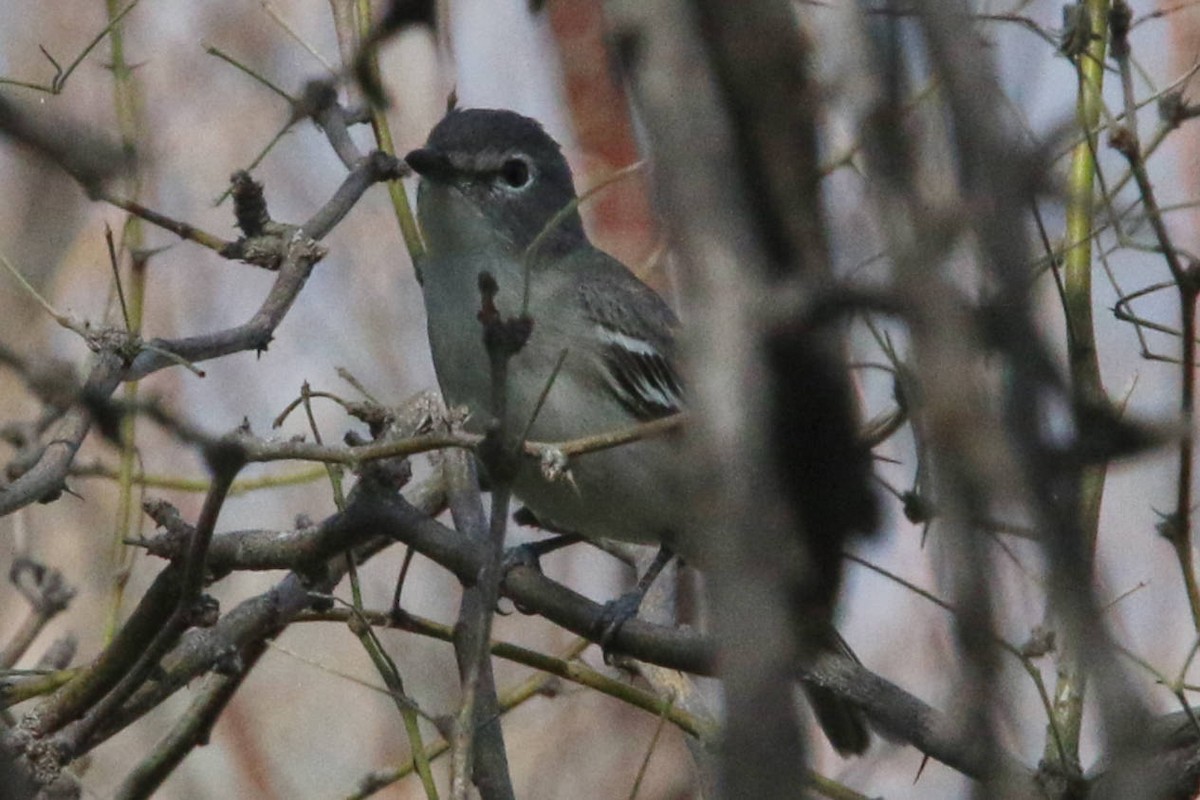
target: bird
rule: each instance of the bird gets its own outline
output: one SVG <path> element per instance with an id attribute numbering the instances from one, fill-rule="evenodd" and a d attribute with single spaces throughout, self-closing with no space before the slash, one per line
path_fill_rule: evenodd
<path id="1" fill-rule="evenodd" d="M 406 154 L 405 161 L 418 176 L 417 216 L 426 251 L 418 266 L 433 364 L 446 404 L 468 408 L 468 427 L 482 428 L 493 416 L 491 363 L 482 341 L 480 277 L 487 275 L 495 310 L 508 319 L 525 314 L 533 321 L 527 341 L 509 360 L 503 426 L 540 442 L 563 442 L 671 416 L 685 409 L 685 388 L 678 369 L 680 321 L 666 302 L 621 262 L 593 245 L 584 230 L 571 171 L 559 145 L 536 120 L 505 109 L 454 108 L 433 128 L 423 146 Z M 657 568 L 674 552 L 694 564 L 703 559 L 687 534 L 689 512 L 678 437 L 654 437 L 583 455 L 571 461 L 569 479 L 551 480 L 532 460 L 521 463 L 512 482 L 513 494 L 547 527 L 583 537 L 661 546 Z M 844 754 L 863 753 L 871 740 L 860 710 L 822 688 L 805 685 L 817 719 L 836 750 Z M 854 656 L 830 624 L 830 646 Z"/>

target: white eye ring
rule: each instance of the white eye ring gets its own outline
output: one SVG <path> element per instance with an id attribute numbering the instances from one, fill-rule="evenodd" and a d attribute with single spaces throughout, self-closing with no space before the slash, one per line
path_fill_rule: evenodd
<path id="1" fill-rule="evenodd" d="M 531 171 L 528 163 L 523 159 L 514 157 L 505 161 L 500 168 L 499 177 L 507 186 L 513 189 L 523 189 L 531 182 Z"/>

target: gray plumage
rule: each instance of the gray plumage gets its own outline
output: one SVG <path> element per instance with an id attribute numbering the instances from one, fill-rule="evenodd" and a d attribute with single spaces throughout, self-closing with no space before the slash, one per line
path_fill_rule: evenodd
<path id="1" fill-rule="evenodd" d="M 477 315 L 482 305 L 477 283 L 481 272 L 489 272 L 497 282 L 496 306 L 505 318 L 520 314 L 526 293 L 534 328 L 526 346 L 510 360 L 507 402 L 509 431 L 523 431 L 562 351 L 567 351 L 563 365 L 529 434 L 533 441 L 558 442 L 621 429 L 681 410 L 683 388 L 675 367 L 677 319 L 663 300 L 620 263 L 589 243 L 577 212 L 570 170 L 556 142 L 534 121 L 506 110 L 453 110 L 433 130 L 426 145 L 405 158 L 422 177 L 418 192 L 418 217 L 429 252 L 420 267 L 433 362 L 446 402 L 470 409 L 469 426 L 478 430 L 491 416 L 490 370 Z M 571 480 L 546 481 L 536 463 L 521 466 L 513 491 L 542 521 L 584 536 L 665 545 L 694 562 L 702 561 L 686 535 L 692 509 L 683 485 L 681 454 L 672 438 L 656 438 L 584 455 L 571 461 Z M 821 687 L 805 686 L 818 719 L 836 749 L 844 753 L 861 753 L 870 741 L 859 711 Z M 829 648 L 845 647 L 830 625 Z"/>
<path id="2" fill-rule="evenodd" d="M 671 414 L 680 408 L 681 385 L 674 364 L 677 320 L 665 302 L 616 260 L 589 244 L 576 211 L 558 220 L 531 254 L 529 246 L 575 197 L 568 167 L 557 145 L 535 121 L 501 110 L 452 111 L 431 133 L 427 146 L 407 158 L 422 175 L 417 210 L 428 250 L 421 272 L 434 365 L 447 403 L 469 407 L 476 430 L 490 417 L 490 374 L 477 316 L 480 306 L 478 275 L 486 270 L 498 281 L 497 307 L 505 317 L 520 313 L 527 272 L 533 332 L 527 344 L 509 363 L 509 430 L 523 430 L 562 350 L 566 359 L 529 434 L 533 440 L 555 442 L 626 428 L 640 421 Z M 571 480 L 545 481 L 536 464 L 526 464 L 514 484 L 515 493 L 541 520 L 586 536 L 658 544 L 683 525 L 674 504 L 663 500 L 678 493 L 677 446 L 662 438 L 582 456 L 571 463 Z M 514 187 L 511 179 L 524 169 L 528 182 Z"/>

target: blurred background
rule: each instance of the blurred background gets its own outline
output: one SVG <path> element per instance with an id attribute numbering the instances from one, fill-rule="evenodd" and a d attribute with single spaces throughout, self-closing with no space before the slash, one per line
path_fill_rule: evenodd
<path id="1" fill-rule="evenodd" d="M 229 204 L 213 206 L 233 171 L 248 166 L 284 125 L 291 111 L 280 97 L 209 51 L 215 48 L 293 94 L 340 62 L 327 3 L 153 0 L 136 6 L 124 20 L 125 57 L 135 68 L 142 200 L 151 209 L 233 239 Z M 600 3 L 552 0 L 536 15 L 519 0 L 441 0 L 439 31 L 412 28 L 381 52 L 398 152 L 417 147 L 455 94 L 460 106 L 510 108 L 537 118 L 562 142 L 581 189 L 639 158 L 638 121 L 605 54 Z M 335 371 L 344 367 L 378 398 L 392 404 L 436 385 L 427 350 L 420 294 L 384 188 L 376 186 L 326 241 L 329 251 L 267 351 L 209 362 L 203 380 L 180 368 L 158 372 L 141 385 L 185 418 L 215 433 L 247 422 L 262 436 L 308 380 L 314 388 L 354 396 Z M 213 732 L 160 790 L 159 797 L 340 798 L 352 793 L 364 774 L 405 763 L 408 742 L 372 665 L 349 631 L 333 623 L 295 625 L 275 641 Z M 1195 640 L 1174 555 L 1154 528 L 1174 500 L 1174 458 L 1165 452 L 1113 467 L 1106 490 L 1099 539 L 1099 578 L 1119 642 L 1169 676 L 1179 672 Z M 117 319 L 105 225 L 121 235 L 125 214 L 89 200 L 71 179 L 0 139 L 0 251 L 59 309 L 96 322 Z M 504 722 L 517 792 L 520 798 L 625 798 L 654 737 L 657 718 L 590 691 L 567 685 L 508 714 Z M 61 570 L 79 594 L 18 664 L 30 667 L 53 640 L 77 636 L 80 662 L 98 653 L 111 610 L 118 511 L 114 481 L 79 477 L 63 499 L 0 519 L 0 568 L 24 553 Z M 795 4 L 815 47 L 823 96 L 827 199 L 837 269 L 866 281 L 883 280 L 888 268 L 863 193 L 853 61 L 860 53 L 850 0 Z M 865 665 L 937 707 L 954 710 L 955 668 L 948 614 L 893 581 L 849 564 L 840 628 Z M 181 336 L 240 324 L 256 310 L 274 277 L 146 227 L 144 247 L 156 250 L 147 267 L 145 335 Z M 1011 114 L 1037 141 L 1050 138 L 1073 120 L 1076 71 L 1033 27 L 1053 35 L 1062 27 L 1061 2 L 971 3 L 990 18 L 979 22 L 980 43 L 999 67 Z M 1107 274 L 1097 264 L 1095 305 L 1105 385 L 1135 418 L 1168 420 L 1178 407 L 1178 367 L 1145 358 L 1136 331 L 1110 314 L 1118 296 L 1168 278 L 1162 260 L 1108 234 L 1100 238 Z M 46 84 L 55 72 L 39 45 L 65 66 L 108 24 L 104 3 L 0 1 L 0 78 Z M 613 186 L 584 208 L 592 237 L 671 299 L 670 244 L 657 223 L 644 174 Z M 301 122 L 254 168 L 275 219 L 299 223 L 328 199 L 345 173 L 316 127 Z M 869 795 L 902 798 L 966 796 L 965 779 L 909 747 L 880 741 L 865 758 L 843 762 L 814 734 L 815 769 Z M 1183 77 L 1200 58 L 1200 9 L 1166 1 L 1132 3 L 1136 17 L 1163 12 L 1135 28 L 1133 42 L 1147 98 Z M 43 113 L 119 135 L 108 46 L 103 42 L 78 64 L 58 96 L 9 85 L 0 92 Z M 997 535 L 994 558 L 1001 593 L 1000 634 L 1019 644 L 1045 614 L 1037 550 L 1019 537 Z M 0 341 L 30 358 L 53 356 L 86 367 L 88 352 L 78 337 L 58 327 L 8 275 L 0 276 Z M 1152 176 L 1179 246 L 1196 249 L 1197 138 L 1194 124 L 1176 131 L 1150 159 Z M 416 636 L 382 631 L 412 696 L 428 711 L 453 712 L 459 687 L 451 647 Z M 319 481 L 235 497 L 224 510 L 219 529 L 291 528 L 300 514 L 319 521 L 334 510 L 327 482 Z M 183 693 L 97 750 L 80 776 L 87 796 L 106 797 L 187 706 Z M 937 593 L 938 530 L 910 523 L 891 501 L 884 535 L 860 555 Z M 1004 664 L 1005 744 L 1035 765 L 1043 747 L 1045 716 L 1028 676 L 1015 661 Z M 607 555 L 579 546 L 546 559 L 547 573 L 601 602 L 617 595 L 632 577 Z M 639 798 L 694 797 L 692 768 L 680 733 L 668 727 L 655 748 Z M 458 583 L 419 556 L 404 590 L 405 608 L 449 623 L 458 612 Z M 137 433 L 142 467 L 148 475 L 201 478 L 204 466 L 148 424 Z M 572 637 L 542 620 L 515 614 L 496 619 L 496 637 L 559 653 Z M 878 450 L 881 485 L 909 491 L 915 479 L 911 436 L 904 430 Z M 395 547 L 362 570 L 368 608 L 389 605 L 402 553 Z M 273 584 L 281 576 L 236 574 L 212 588 L 225 609 Z M 38 407 L 11 375 L 0 370 L 0 421 L 30 417 Z M 922 116 L 921 92 L 934 91 L 914 75 L 917 92 L 907 123 L 938 165 L 938 125 Z M 892 379 L 876 369 L 858 372 L 868 416 L 891 406 Z M 1158 292 L 1134 302 L 1136 313 L 1164 325 L 1178 325 L 1173 292 Z M 0 643 L 26 614 L 23 598 L 0 582 Z M 1051 340 L 1062 341 L 1063 320 L 1051 279 L 1044 278 L 1042 323 Z M 162 563 L 135 557 L 123 607 L 138 599 Z M 317 420 L 328 441 L 355 426 L 332 404 L 316 404 Z M 151 488 L 194 520 L 203 495 Z M 116 450 L 89 440 L 79 463 L 116 466 Z M 1148 698 L 1162 712 L 1175 708 L 1147 671 L 1136 671 Z M 880 350 L 865 330 L 855 330 L 856 360 L 878 363 Z M 497 660 L 499 691 L 524 679 L 530 670 Z M 421 786 L 408 780 L 380 790 L 378 798 L 422 797 Z M 1148 332 L 1151 351 L 1174 355 L 1178 339 Z M 1051 238 L 1063 237 L 1061 208 L 1043 208 Z M 247 475 L 299 473 L 304 465 L 255 466 Z M 1102 146 L 1101 161 L 1111 176 L 1120 174 L 1120 158 Z M 275 434 L 284 437 L 308 432 L 297 414 Z M 1152 102 L 1141 124 L 1146 137 L 1156 124 Z M 952 175 L 932 168 L 929 192 Z M 1114 81 L 1105 96 L 1120 108 Z"/>

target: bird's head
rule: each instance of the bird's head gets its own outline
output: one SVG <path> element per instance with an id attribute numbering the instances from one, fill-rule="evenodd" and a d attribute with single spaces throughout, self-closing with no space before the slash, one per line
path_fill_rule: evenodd
<path id="1" fill-rule="evenodd" d="M 431 132 L 425 146 L 407 154 L 405 160 L 421 177 L 418 201 L 421 224 L 431 249 L 448 249 L 505 246 L 520 254 L 547 228 L 540 250 L 548 253 L 576 246 L 586 239 L 578 212 L 572 206 L 576 199 L 571 172 L 559 146 L 537 121 L 507 110 L 469 109 L 450 111 Z"/>

